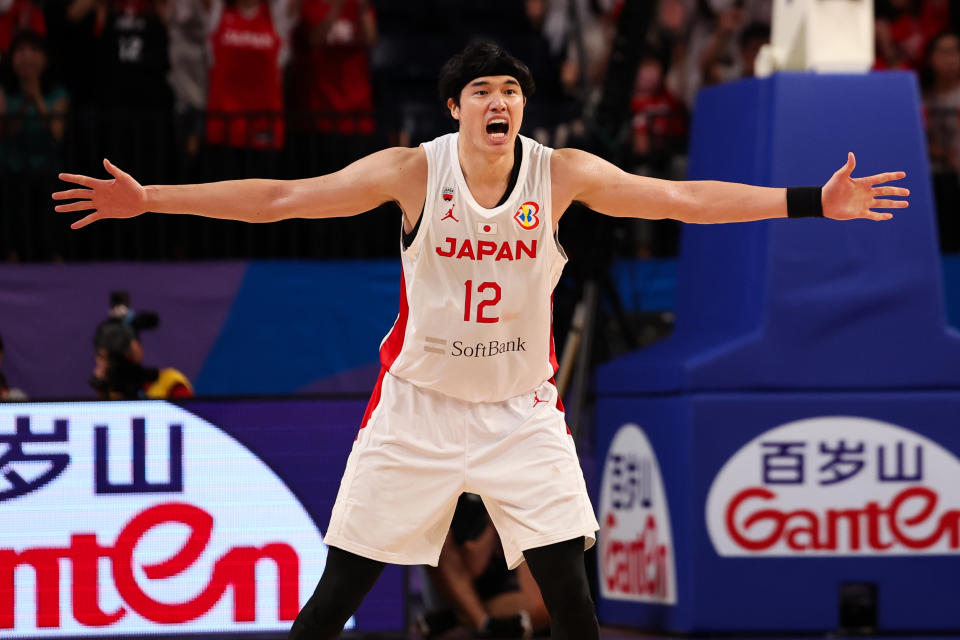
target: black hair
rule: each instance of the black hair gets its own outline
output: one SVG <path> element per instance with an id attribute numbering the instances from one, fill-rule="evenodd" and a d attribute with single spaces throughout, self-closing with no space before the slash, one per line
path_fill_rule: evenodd
<path id="1" fill-rule="evenodd" d="M 47 49 L 44 37 L 34 31 L 28 29 L 24 29 L 16 32 L 11 41 L 8 55 L 11 57 L 16 50 L 22 46 L 27 45 L 40 50 L 46 53 Z"/>
<path id="2" fill-rule="evenodd" d="M 656 61 L 665 71 L 669 67 L 670 57 L 670 52 L 669 47 L 652 45 L 644 45 L 640 51 L 639 60 L 641 64 L 648 60 Z"/>
<path id="3" fill-rule="evenodd" d="M 50 58 L 45 38 L 34 31 L 28 29 L 24 29 L 16 32 L 11 41 L 2 72 L 3 76 L 3 88 L 9 90 L 10 95 L 19 95 L 23 91 L 19 85 L 19 81 L 13 69 L 12 62 L 14 54 L 17 50 L 25 46 L 32 47 L 43 52 L 47 57 L 47 65 L 41 75 L 40 82 L 41 93 L 46 95 L 51 91 L 50 72 Z"/>
<path id="4" fill-rule="evenodd" d="M 111 308 L 119 305 L 123 305 L 129 308 L 131 305 L 131 299 L 129 291 L 120 290 L 110 292 L 109 297 L 109 305 Z"/>
<path id="5" fill-rule="evenodd" d="M 949 37 L 960 39 L 960 34 L 952 30 L 943 30 L 932 37 L 928 42 L 925 49 L 925 53 L 919 75 L 921 89 L 926 92 L 932 89 L 936 78 L 932 66 L 932 56 L 935 49 L 942 39 Z"/>
<path id="6" fill-rule="evenodd" d="M 889 20 L 895 20 L 904 13 L 918 13 L 921 7 L 921 2 L 918 0 L 909 0 L 907 9 L 896 9 L 889 0 L 876 0 L 874 13 L 877 18 Z"/>
<path id="7" fill-rule="evenodd" d="M 137 335 L 133 328 L 121 321 L 110 320 L 103 323 L 98 327 L 97 334 L 95 338 L 95 348 L 107 350 L 108 354 L 122 356 L 128 351 L 132 342 L 137 339 Z"/>
<path id="8" fill-rule="evenodd" d="M 769 25 L 761 22 L 752 22 L 744 28 L 739 37 L 739 46 L 743 47 L 753 40 L 762 40 L 769 43 L 771 36 L 771 29 Z"/>
<path id="9" fill-rule="evenodd" d="M 468 83 L 478 77 L 506 75 L 511 76 L 519 82 L 524 99 L 532 96 L 535 90 L 535 83 L 528 67 L 497 44 L 490 42 L 479 42 L 471 44 L 448 60 L 441 69 L 438 80 L 439 96 L 445 106 L 449 98 L 459 107 L 461 91 Z"/>

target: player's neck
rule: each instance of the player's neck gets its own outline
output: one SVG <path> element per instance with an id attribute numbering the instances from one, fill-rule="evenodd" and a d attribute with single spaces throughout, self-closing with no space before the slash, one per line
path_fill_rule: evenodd
<path id="1" fill-rule="evenodd" d="M 493 151 L 486 151 L 472 146 L 461 136 L 458 141 L 458 160 L 468 187 L 476 200 L 482 206 L 492 208 L 500 198 L 509 182 L 514 163 L 514 145 L 503 145 L 503 148 Z"/>

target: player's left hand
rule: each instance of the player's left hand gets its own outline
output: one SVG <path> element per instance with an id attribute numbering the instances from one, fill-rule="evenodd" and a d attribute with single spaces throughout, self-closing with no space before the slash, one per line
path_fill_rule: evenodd
<path id="1" fill-rule="evenodd" d="M 823 187 L 821 197 L 824 217 L 839 220 L 849 220 L 862 218 L 880 221 L 889 220 L 894 216 L 890 213 L 876 212 L 871 209 L 897 209 L 906 208 L 909 204 L 907 200 L 881 199 L 887 196 L 909 196 L 909 190 L 901 187 L 885 186 L 887 182 L 904 179 L 906 172 L 890 172 L 852 179 L 851 175 L 856 165 L 855 155 L 849 151 L 847 163 L 837 171 Z"/>

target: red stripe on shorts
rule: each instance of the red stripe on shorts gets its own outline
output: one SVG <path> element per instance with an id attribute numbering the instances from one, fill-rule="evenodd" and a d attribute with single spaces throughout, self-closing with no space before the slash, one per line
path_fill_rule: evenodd
<path id="1" fill-rule="evenodd" d="M 381 370 L 367 406 L 360 428 L 363 429 L 367 424 L 373 412 L 378 405 L 380 400 L 383 380 L 385 375 L 399 355 L 402 349 L 408 315 L 408 307 L 405 284 L 405 276 L 401 269 L 401 280 L 399 314 L 390 332 L 380 348 Z"/>
<path id="2" fill-rule="evenodd" d="M 553 294 L 551 294 L 551 317 L 549 342 L 549 358 L 554 376 L 558 372 L 559 366 L 556 355 L 555 344 L 553 330 Z"/>
<path id="3" fill-rule="evenodd" d="M 551 377 L 550 382 L 557 390 L 557 395 L 556 408 L 565 413 L 565 409 L 563 405 L 559 390 L 556 385 L 555 376 L 559 369 L 559 366 L 556 355 L 553 327 L 553 294 L 551 294 L 551 319 L 550 334 L 549 338 L 550 342 L 550 363 L 555 377 Z M 567 428 L 567 433 L 572 435 L 568 425 Z"/>
<path id="4" fill-rule="evenodd" d="M 551 378 L 549 381 L 557 390 L 556 408 L 565 414 L 565 409 L 561 398 L 559 390 L 556 384 L 555 378 Z M 566 429 L 568 434 L 573 435 L 568 425 L 566 425 Z"/>

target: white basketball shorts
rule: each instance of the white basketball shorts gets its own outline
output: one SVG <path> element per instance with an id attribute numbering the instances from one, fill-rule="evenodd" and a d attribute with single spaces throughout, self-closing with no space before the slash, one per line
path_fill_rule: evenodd
<path id="1" fill-rule="evenodd" d="M 418 387 L 388 373 L 383 376 L 380 398 L 365 427 L 360 430 L 348 460 L 325 539 L 326 544 L 378 561 L 395 564 L 437 564 L 461 492 L 479 493 L 500 536 L 508 566 L 512 569 L 523 563 L 522 551 L 584 536 L 586 549 L 594 544 L 598 527 L 571 437 L 567 430 L 563 412 L 557 408 L 557 388 L 546 381 L 534 391 L 497 403 L 471 403 Z"/>

